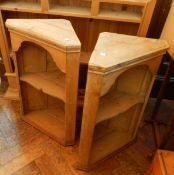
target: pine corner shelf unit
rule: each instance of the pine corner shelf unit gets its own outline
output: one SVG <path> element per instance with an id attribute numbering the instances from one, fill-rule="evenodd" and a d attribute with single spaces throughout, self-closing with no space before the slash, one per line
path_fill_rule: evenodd
<path id="1" fill-rule="evenodd" d="M 69 21 L 61 19 L 7 19 L 6 24 L 10 33 L 12 48 L 12 55 L 14 63 L 15 63 L 17 84 L 20 91 L 20 96 L 22 115 L 22 119 L 44 132 L 48 135 L 64 145 L 71 145 L 74 143 L 76 119 L 76 115 L 77 95 L 78 87 L 79 61 L 81 45 L 79 40 L 74 31 Z"/>
<path id="2" fill-rule="evenodd" d="M 122 148 L 131 143 L 135 138 L 139 124 L 141 120 L 151 89 L 163 55 L 169 47 L 166 41 L 139 37 L 105 32 L 100 34 L 99 38 L 90 59 L 89 64 L 85 97 L 81 132 L 79 150 L 79 160 L 77 165 L 79 169 L 87 170 L 103 159 Z"/>

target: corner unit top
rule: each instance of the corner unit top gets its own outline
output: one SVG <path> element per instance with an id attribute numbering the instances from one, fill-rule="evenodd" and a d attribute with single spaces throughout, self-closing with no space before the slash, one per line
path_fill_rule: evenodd
<path id="1" fill-rule="evenodd" d="M 101 73 L 106 73 L 111 72 L 118 69 L 123 68 L 126 66 L 135 64 L 142 61 L 147 60 L 157 55 L 165 52 L 169 47 L 168 43 L 164 40 L 152 39 L 134 36 L 120 34 L 103 32 L 105 33 L 101 33 L 98 40 L 89 62 L 89 70 L 95 71 Z"/>
<path id="2" fill-rule="evenodd" d="M 33 37 L 43 42 L 45 42 L 53 45 L 57 47 L 58 47 L 64 51 L 80 52 L 81 44 L 71 24 L 68 20 L 60 19 L 7 19 L 6 24 L 9 30 L 15 32 L 19 34 L 22 34 L 29 37 Z"/>

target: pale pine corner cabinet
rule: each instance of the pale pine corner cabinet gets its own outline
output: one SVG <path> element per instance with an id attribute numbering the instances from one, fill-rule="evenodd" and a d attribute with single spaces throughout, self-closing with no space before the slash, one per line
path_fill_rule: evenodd
<path id="1" fill-rule="evenodd" d="M 74 142 L 75 133 L 76 115 L 77 96 L 78 86 L 79 65 L 79 61 L 81 45 L 79 40 L 74 31 L 69 21 L 61 19 L 10 19 L 6 21 L 6 25 L 10 33 L 12 48 L 12 57 L 15 64 L 15 69 L 17 82 L 16 83 L 20 91 L 20 98 L 22 115 L 22 119 L 44 132 L 59 142 L 64 145 L 72 145 Z"/>
<path id="2" fill-rule="evenodd" d="M 0 45 L 7 76 L 9 84 L 9 87 L 4 97 L 10 99 L 19 100 L 19 91 L 15 83 L 16 81 L 14 69 L 14 65 L 11 54 L 11 47 L 9 33 L 4 25 L 5 21 L 8 19 L 20 19 L 27 18 L 38 19 L 47 19 L 62 18 L 70 20 L 76 33 L 82 44 L 80 60 L 81 65 L 80 72 L 81 70 L 79 88 L 84 89 L 86 81 L 86 71 L 88 62 L 91 54 L 95 46 L 99 33 L 104 32 L 109 32 L 126 34 L 142 36 L 146 36 L 149 25 L 153 12 L 157 0 L 0 0 Z"/>
<path id="3" fill-rule="evenodd" d="M 89 62 L 89 67 L 88 72 L 83 114 L 79 150 L 79 160 L 76 166 L 80 169 L 87 170 L 94 166 L 94 165 L 108 156 L 129 144 L 135 139 L 136 133 L 144 111 L 156 74 L 162 58 L 168 48 L 168 44 L 166 41 L 119 34 L 109 33 L 101 33 L 98 40 Z"/>

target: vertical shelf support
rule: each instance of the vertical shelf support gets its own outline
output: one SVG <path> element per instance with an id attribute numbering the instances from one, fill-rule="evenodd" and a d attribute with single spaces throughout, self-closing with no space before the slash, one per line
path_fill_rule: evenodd
<path id="1" fill-rule="evenodd" d="M 100 0 L 92 0 L 91 8 L 91 12 L 92 16 L 97 16 L 99 12 L 100 4 Z"/>
<path id="2" fill-rule="evenodd" d="M 86 165 L 90 164 L 89 159 L 90 161 L 90 152 L 92 145 L 93 137 L 95 126 L 97 112 L 99 104 L 103 77 L 102 75 L 99 75 L 93 72 L 89 72 L 88 74 L 86 91 L 85 94 L 85 100 L 83 113 L 82 128 L 81 132 L 79 152 L 79 161 L 80 163 L 78 168 L 80 169 L 84 169 L 84 170 L 88 169 L 88 166 Z M 91 98 L 92 96 L 92 100 Z M 90 122 L 90 126 L 89 124 Z"/>
<path id="3" fill-rule="evenodd" d="M 150 23 L 154 10 L 156 4 L 156 0 L 150 0 L 146 5 L 144 8 L 143 13 L 142 21 L 139 27 L 139 29 L 137 35 L 140 36 L 145 37 L 147 33 Z"/>
<path id="4" fill-rule="evenodd" d="M 41 7 L 43 12 L 48 12 L 49 10 L 49 0 L 41 0 Z"/>
<path id="5" fill-rule="evenodd" d="M 66 110 L 65 119 L 66 126 L 65 131 L 66 129 L 65 137 L 69 139 L 66 141 L 66 145 L 72 145 L 75 139 L 75 135 L 76 117 L 77 99 L 78 93 L 77 95 L 78 90 L 78 86 L 79 68 L 80 65 L 79 62 L 80 53 L 68 53 L 67 56 L 66 71 L 67 69 L 66 75 L 67 73 L 66 80 L 66 95 L 65 112 Z M 72 85 L 73 82 L 73 87 Z M 77 98 L 74 98 L 75 97 Z"/>

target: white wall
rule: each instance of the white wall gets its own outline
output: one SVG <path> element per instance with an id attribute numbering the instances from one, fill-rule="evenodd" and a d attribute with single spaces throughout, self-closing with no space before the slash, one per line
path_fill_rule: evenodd
<path id="1" fill-rule="evenodd" d="M 165 24 L 163 31 L 161 35 L 161 38 L 167 40 L 170 46 L 169 51 L 169 53 L 174 60 L 174 1 L 173 1 L 170 11 Z"/>

